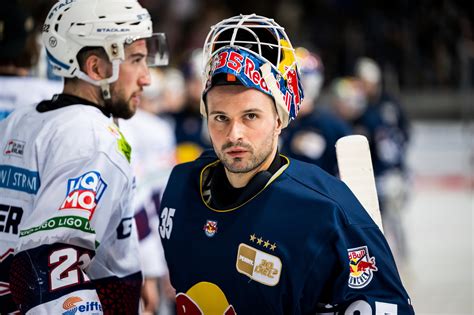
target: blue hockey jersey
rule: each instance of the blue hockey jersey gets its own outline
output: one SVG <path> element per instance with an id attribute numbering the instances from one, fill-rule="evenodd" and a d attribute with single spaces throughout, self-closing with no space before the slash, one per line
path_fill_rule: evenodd
<path id="1" fill-rule="evenodd" d="M 370 147 L 375 176 L 378 177 L 391 170 L 396 169 L 405 172 L 406 168 L 405 162 L 406 156 L 406 150 L 409 140 L 409 124 L 400 104 L 388 94 L 382 93 L 379 99 L 369 104 L 365 112 L 357 119 L 353 123 L 354 132 L 365 135 L 368 139 Z"/>
<path id="2" fill-rule="evenodd" d="M 414 314 L 408 295 L 402 285 L 393 257 L 382 233 L 344 183 L 322 171 L 319 167 L 291 159 L 274 174 L 265 187 L 248 201 L 233 209 L 212 209 L 208 204 L 209 191 L 204 191 L 204 182 L 209 171 L 220 163 L 214 158 L 200 158 L 194 162 L 178 165 L 173 171 L 164 194 L 160 214 L 160 230 L 172 284 L 176 289 L 177 314 L 305 314 L 328 313 L 353 314 L 358 311 L 362 314 Z"/>

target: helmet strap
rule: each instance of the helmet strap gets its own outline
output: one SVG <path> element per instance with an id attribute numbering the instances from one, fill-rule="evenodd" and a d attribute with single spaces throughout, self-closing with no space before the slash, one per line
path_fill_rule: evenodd
<path id="1" fill-rule="evenodd" d="M 76 75 L 78 78 L 96 86 L 100 86 L 101 88 L 102 97 L 106 100 L 111 98 L 110 88 L 110 84 L 114 82 L 118 79 L 119 75 L 119 67 L 121 63 L 121 59 L 115 59 L 113 60 L 112 61 L 112 75 L 108 78 L 107 78 L 100 80 L 95 80 L 89 77 L 88 75 L 81 71 L 78 71 Z"/>
<path id="2" fill-rule="evenodd" d="M 287 107 L 284 102 L 284 98 L 280 89 L 278 88 L 276 80 L 274 76 L 271 71 L 271 64 L 267 62 L 259 68 L 261 69 L 262 76 L 266 83 L 271 93 L 272 93 L 278 115 L 282 123 L 282 128 L 288 127 L 289 122 L 289 114 L 287 111 Z"/>
<path id="3" fill-rule="evenodd" d="M 110 88 L 110 84 L 106 82 L 103 82 L 100 87 L 101 89 L 102 96 L 104 100 L 110 100 L 111 98 Z"/>

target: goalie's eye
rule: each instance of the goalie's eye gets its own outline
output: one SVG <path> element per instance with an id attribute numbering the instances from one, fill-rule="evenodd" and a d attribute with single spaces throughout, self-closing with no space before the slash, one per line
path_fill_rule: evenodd
<path id="1" fill-rule="evenodd" d="M 258 118 L 258 115 L 255 113 L 249 113 L 245 115 L 245 118 L 248 120 L 254 120 Z"/>
<path id="2" fill-rule="evenodd" d="M 223 122 L 228 121 L 228 120 L 227 116 L 223 115 L 215 115 L 214 120 L 216 120 L 218 122 Z"/>

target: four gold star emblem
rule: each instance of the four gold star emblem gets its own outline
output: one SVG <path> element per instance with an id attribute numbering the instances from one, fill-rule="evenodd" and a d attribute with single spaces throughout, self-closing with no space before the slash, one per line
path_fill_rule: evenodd
<path id="1" fill-rule="evenodd" d="M 251 242 L 255 242 L 259 245 L 261 245 L 266 248 L 269 248 L 271 251 L 275 251 L 276 247 L 277 247 L 276 243 L 271 244 L 269 240 L 264 241 L 262 237 L 257 237 L 254 232 L 254 234 L 250 235 L 250 240 Z M 263 246 L 262 244 L 263 242 Z"/>

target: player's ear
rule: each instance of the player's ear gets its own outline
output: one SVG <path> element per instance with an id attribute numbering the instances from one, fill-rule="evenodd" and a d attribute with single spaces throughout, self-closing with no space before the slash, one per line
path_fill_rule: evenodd
<path id="1" fill-rule="evenodd" d="M 84 68 L 84 72 L 91 78 L 95 80 L 101 80 L 109 76 L 110 69 L 110 63 L 99 56 L 94 54 L 90 54 L 85 61 Z"/>
<path id="2" fill-rule="evenodd" d="M 281 134 L 282 126 L 282 122 L 279 116 L 280 115 L 276 115 L 276 122 L 275 135 L 277 136 Z"/>

